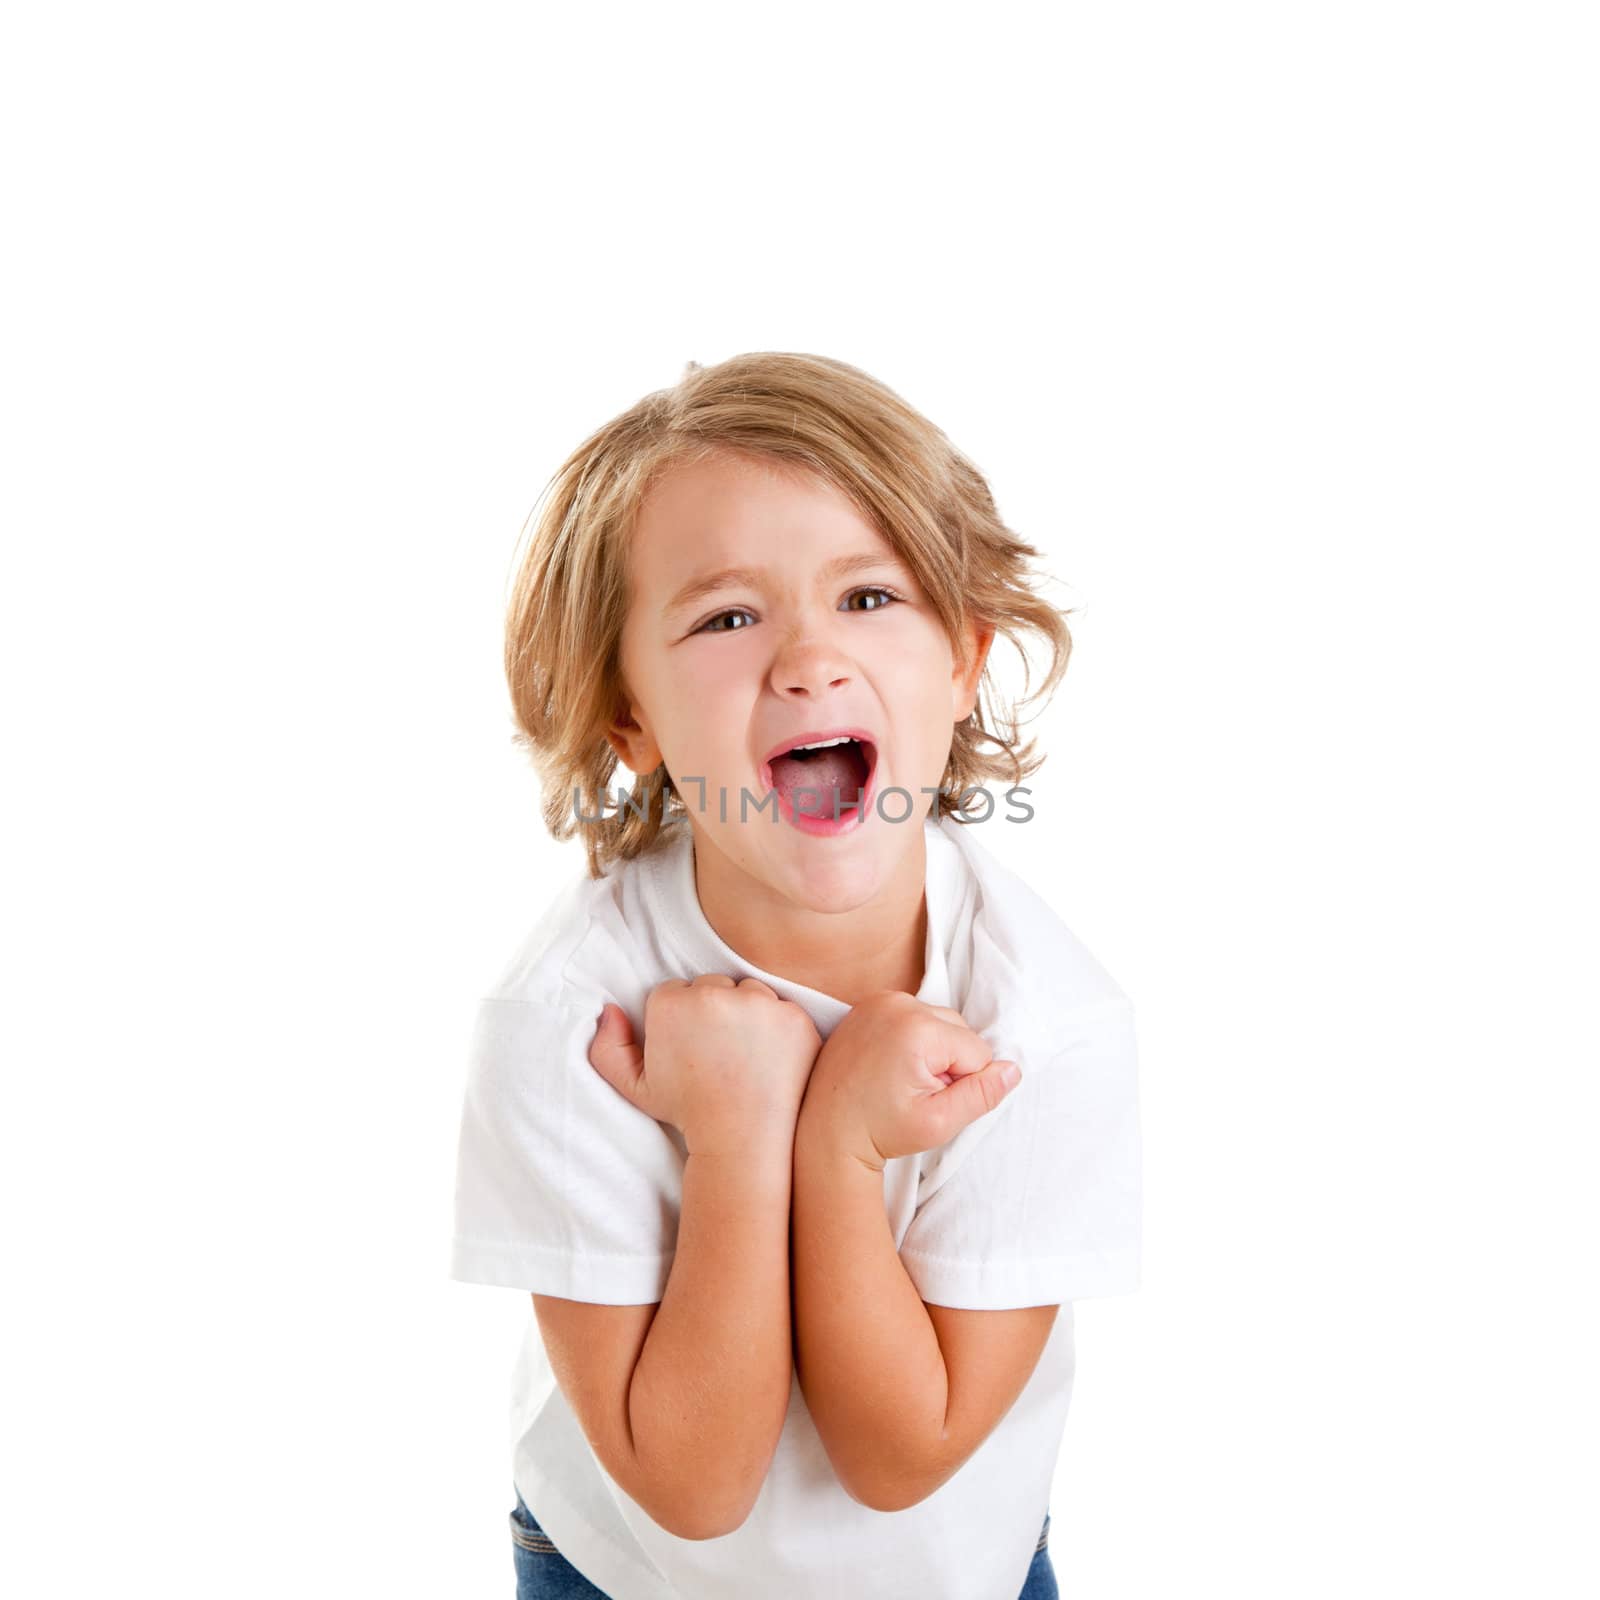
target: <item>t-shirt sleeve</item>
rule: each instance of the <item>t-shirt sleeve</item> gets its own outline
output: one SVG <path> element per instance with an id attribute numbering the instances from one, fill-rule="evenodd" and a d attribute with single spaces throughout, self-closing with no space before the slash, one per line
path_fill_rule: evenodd
<path id="1" fill-rule="evenodd" d="M 604 997 L 589 1005 L 488 998 L 479 1003 L 471 1040 L 458 1152 L 450 1275 L 455 1279 L 604 1304 L 644 1304 L 661 1300 L 674 1254 L 684 1160 L 673 1130 L 640 1111 L 594 1069 L 587 1058 Z"/>
<path id="2" fill-rule="evenodd" d="M 1141 1238 L 1141 1152 L 1136 1043 L 1131 1003 L 1124 997 L 1069 1015 L 1061 1024 L 1061 1049 L 1035 1065 L 1024 1060 L 1020 1085 L 988 1117 L 995 1119 L 958 1162 L 943 1159 L 925 1165 L 917 1206 L 898 1253 L 924 1301 L 957 1308 L 1005 1309 L 1132 1293 L 1139 1287 Z M 980 1133 L 973 1123 L 944 1149 L 953 1158 L 961 1138 Z"/>

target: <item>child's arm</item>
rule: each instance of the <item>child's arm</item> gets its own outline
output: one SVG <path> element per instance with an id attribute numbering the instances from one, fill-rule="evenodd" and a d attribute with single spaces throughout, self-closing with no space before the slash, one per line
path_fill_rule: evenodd
<path id="1" fill-rule="evenodd" d="M 795 1151 L 792 1246 L 798 1372 L 809 1410 L 843 1486 L 857 1501 L 879 1511 L 900 1511 L 926 1498 L 960 1468 L 1022 1392 L 1047 1341 L 1058 1306 L 992 1311 L 958 1310 L 923 1303 L 896 1252 L 885 1209 L 882 1175 L 805 1129 L 804 1116 Z"/>
<path id="2" fill-rule="evenodd" d="M 925 1304 L 899 1258 L 886 1212 L 882 1166 L 862 1132 L 861 1107 L 874 1098 L 861 1087 L 891 1085 L 899 1067 L 924 1057 L 929 1008 L 898 994 L 865 1001 L 836 1031 L 813 1071 L 796 1130 L 792 1230 L 797 1370 L 810 1413 L 843 1486 L 857 1501 L 880 1511 L 902 1510 L 934 1493 L 976 1450 L 1024 1389 L 1053 1326 L 1056 1304 L 1005 1310 L 963 1310 Z M 949 1115 L 968 1121 L 989 1101 L 972 1076 Z M 975 1054 L 960 1070 L 970 1072 L 988 1060 L 987 1046 L 969 1035 Z M 917 1097 L 923 1115 L 930 1114 L 926 1097 Z"/>
<path id="3" fill-rule="evenodd" d="M 613 1307 L 535 1295 L 534 1300 L 553 1371 L 597 1455 L 614 1480 L 667 1531 L 687 1539 L 713 1538 L 732 1532 L 747 1518 L 768 1470 L 787 1412 L 792 1380 L 788 1255 L 789 1147 L 736 1160 L 692 1153 L 685 1164 L 677 1249 L 660 1305 Z"/>
<path id="4" fill-rule="evenodd" d="M 554 1302 L 552 1367 L 597 1454 L 614 1479 L 668 1531 L 693 1540 L 723 1536 L 741 1525 L 755 1503 L 781 1434 L 793 1385 L 788 1233 L 795 1120 L 821 1040 L 806 1013 L 757 980 L 706 973 L 689 982 L 669 979 L 647 995 L 640 1039 L 623 1007 L 607 1002 L 589 1050 L 593 1069 L 639 1111 L 680 1129 L 685 1150 L 675 1252 L 661 1300 L 648 1319 L 639 1309 Z"/>

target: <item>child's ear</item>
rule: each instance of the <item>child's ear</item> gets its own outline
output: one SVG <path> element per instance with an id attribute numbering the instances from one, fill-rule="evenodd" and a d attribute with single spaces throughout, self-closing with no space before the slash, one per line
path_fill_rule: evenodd
<path id="1" fill-rule="evenodd" d="M 662 762 L 661 751 L 645 725 L 639 720 L 637 709 L 622 695 L 614 716 L 605 726 L 604 735 L 621 762 L 637 776 L 644 776 L 654 771 Z"/>
<path id="2" fill-rule="evenodd" d="M 968 618 L 964 629 L 965 659 L 956 659 L 953 675 L 953 722 L 961 722 L 971 715 L 976 706 L 978 687 L 995 633 L 993 626 Z"/>

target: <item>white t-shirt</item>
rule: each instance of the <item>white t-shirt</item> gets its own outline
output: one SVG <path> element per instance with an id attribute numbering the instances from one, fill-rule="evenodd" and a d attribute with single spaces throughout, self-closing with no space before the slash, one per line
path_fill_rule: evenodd
<path id="1" fill-rule="evenodd" d="M 1019 1087 L 942 1147 L 885 1163 L 885 1203 L 902 1264 L 925 1302 L 983 1310 L 1061 1304 L 1049 1341 L 1025 1389 L 981 1446 L 937 1491 L 913 1507 L 883 1514 L 852 1500 L 834 1474 L 797 1382 L 768 1475 L 747 1521 L 723 1538 L 687 1541 L 663 1530 L 603 1469 L 552 1375 L 533 1312 L 511 1385 L 514 1484 L 560 1552 L 613 1600 L 951 1600 L 1017 1600 L 1038 1541 L 1068 1409 L 1074 1369 L 1072 1300 L 1134 1292 L 1140 1279 L 1141 1155 L 1133 1017 L 1128 997 L 1035 892 L 977 840 L 981 825 L 926 818 L 928 927 L 923 1001 L 955 1007 L 998 1055 L 1022 1063 Z M 679 1131 L 640 1112 L 592 1068 L 586 1056 L 605 1000 L 620 1004 L 642 1038 L 644 998 L 659 982 L 714 972 L 759 978 L 808 1012 L 824 1041 L 849 1009 L 843 1002 L 754 967 L 725 944 L 707 922 L 696 895 L 691 826 L 676 822 L 647 855 L 563 890 L 477 1010 L 459 1145 L 452 1278 L 604 1304 L 660 1301 L 673 1260 L 685 1148 Z"/>

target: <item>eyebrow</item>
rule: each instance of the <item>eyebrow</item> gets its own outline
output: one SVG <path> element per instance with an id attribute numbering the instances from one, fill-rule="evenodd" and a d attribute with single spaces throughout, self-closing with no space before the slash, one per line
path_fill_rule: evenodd
<path id="1" fill-rule="evenodd" d="M 761 569 L 746 567 L 729 567 L 691 579 L 670 600 L 664 610 L 670 615 L 725 587 L 745 586 L 758 587 L 763 575 Z M 824 579 L 836 579 L 867 570 L 897 565 L 899 560 L 892 553 L 860 552 L 835 558 L 824 564 L 820 576 Z"/>

